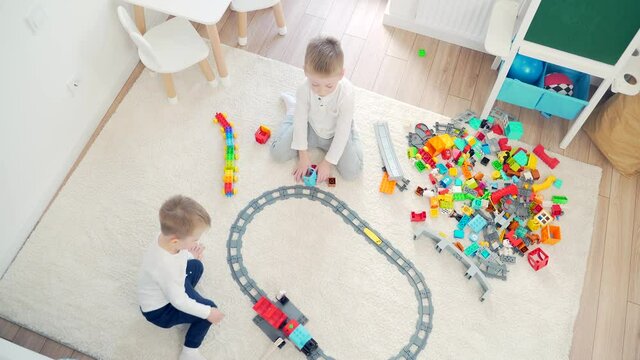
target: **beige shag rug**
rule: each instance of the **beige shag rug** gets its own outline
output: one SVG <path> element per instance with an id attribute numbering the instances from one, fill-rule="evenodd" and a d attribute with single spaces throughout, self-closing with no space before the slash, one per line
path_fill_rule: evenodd
<path id="1" fill-rule="evenodd" d="M 155 211 L 165 199 L 179 192 L 199 200 L 212 213 L 213 227 L 204 237 L 206 272 L 198 289 L 214 300 L 228 317 L 206 337 L 202 352 L 210 359 L 258 359 L 271 343 L 252 322 L 251 304 L 232 279 L 226 261 L 226 241 L 229 229 L 239 210 L 264 191 L 294 183 L 290 173 L 295 163 L 275 164 L 270 159 L 267 147 L 254 142 L 252 135 L 261 123 L 276 129 L 285 112 L 278 94 L 294 90 L 304 76 L 300 69 L 225 46 L 232 85 L 211 89 L 196 66 L 175 76 L 179 104 L 167 104 L 160 79 L 144 71 L 0 282 L 0 315 L 100 359 L 176 359 L 179 352 L 185 327 L 166 330 L 154 327 L 143 319 L 136 304 L 135 280 L 143 249 L 159 232 Z M 338 178 L 338 186 L 331 190 L 398 248 L 422 272 L 431 291 L 434 308 L 433 329 L 420 359 L 567 359 L 582 288 L 596 208 L 601 169 L 563 157 L 554 174 L 564 181 L 564 188 L 547 192 L 566 195 L 571 200 L 561 221 L 563 240 L 556 246 L 545 248 L 551 259 L 548 267 L 535 273 L 522 257 L 510 270 L 507 281 L 489 280 L 492 291 L 485 303 L 479 301 L 480 290 L 476 282 L 464 279 L 464 270 L 450 254 L 436 252 L 430 239 L 413 240 L 409 212 L 428 208 L 426 199 L 415 196 L 413 190 L 388 196 L 378 192 L 381 162 L 372 126 L 375 121 L 388 120 L 396 150 L 413 188 L 429 181 L 412 168 L 404 156 L 409 123 L 447 121 L 441 116 L 358 88 L 356 118 L 365 150 L 365 171 L 362 179 L 348 183 Z M 360 236 L 323 205 L 305 200 L 289 200 L 276 203 L 257 215 L 245 234 L 243 252 L 245 264 L 262 289 L 274 295 L 283 288 L 310 320 L 307 327 L 326 353 L 340 359 L 386 359 L 398 353 L 414 330 L 417 313 L 415 296 L 405 277 Z M 226 112 L 235 123 L 240 150 L 238 194 L 232 198 L 222 196 L 223 143 L 218 127 L 210 122 L 214 112 Z M 442 216 L 427 222 L 450 235 L 455 224 Z M 275 359 L 303 359 L 290 344 L 271 357 Z M 551 172 L 541 165 L 543 177 Z"/>

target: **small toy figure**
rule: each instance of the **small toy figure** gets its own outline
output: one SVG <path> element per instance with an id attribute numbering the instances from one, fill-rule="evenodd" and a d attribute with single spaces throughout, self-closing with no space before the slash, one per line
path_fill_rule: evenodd
<path id="1" fill-rule="evenodd" d="M 312 166 L 308 168 L 306 173 L 302 178 L 305 185 L 306 186 L 312 186 L 310 187 L 316 186 L 317 178 L 317 174 L 316 165 L 310 165 Z"/>

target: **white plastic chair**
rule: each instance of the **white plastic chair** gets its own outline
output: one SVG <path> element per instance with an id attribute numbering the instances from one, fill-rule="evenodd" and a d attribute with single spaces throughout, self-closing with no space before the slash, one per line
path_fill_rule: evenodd
<path id="1" fill-rule="evenodd" d="M 124 7 L 118 6 L 117 11 L 120 22 L 138 48 L 138 54 L 143 64 L 152 71 L 162 74 L 169 102 L 173 104 L 177 103 L 177 97 L 173 81 L 172 74 L 183 70 L 197 63 L 211 86 L 217 86 L 217 81 L 207 60 L 210 48 L 200 36 L 187 19 L 175 17 L 149 30 L 142 35 Z"/>
<path id="2" fill-rule="evenodd" d="M 247 43 L 247 12 L 269 8 L 273 8 L 274 15 L 278 29 L 279 35 L 284 35 L 287 33 L 287 29 L 285 21 L 284 12 L 280 0 L 232 0 L 230 8 L 238 13 L 238 44 L 244 47 Z"/>

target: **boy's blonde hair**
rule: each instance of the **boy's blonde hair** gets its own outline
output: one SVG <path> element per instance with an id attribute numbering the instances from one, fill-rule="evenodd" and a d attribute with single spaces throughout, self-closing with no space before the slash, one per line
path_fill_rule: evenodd
<path id="1" fill-rule="evenodd" d="M 311 40 L 307 47 L 305 57 L 305 70 L 314 72 L 321 75 L 325 75 L 329 76 L 337 74 L 343 70 L 344 60 L 344 55 L 339 40 L 333 37 L 316 37 Z"/>
<path id="2" fill-rule="evenodd" d="M 167 236 L 174 235 L 181 239 L 191 236 L 198 226 L 205 225 L 209 227 L 211 224 L 211 220 L 207 211 L 196 201 L 188 197 L 180 195 L 176 195 L 165 201 L 159 211 L 159 216 L 162 234 Z"/>

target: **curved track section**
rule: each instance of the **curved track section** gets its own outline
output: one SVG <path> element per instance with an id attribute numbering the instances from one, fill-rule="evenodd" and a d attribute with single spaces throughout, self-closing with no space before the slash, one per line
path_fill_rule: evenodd
<path id="1" fill-rule="evenodd" d="M 371 229 L 367 222 L 360 218 L 357 213 L 348 207 L 346 203 L 336 198 L 333 194 L 314 187 L 296 185 L 278 188 L 264 193 L 249 203 L 238 215 L 230 230 L 227 245 L 228 256 L 227 260 L 233 277 L 238 284 L 242 292 L 247 295 L 254 304 L 263 296 L 268 297 L 250 276 L 243 262 L 241 252 L 243 236 L 249 223 L 253 220 L 254 216 L 268 206 L 278 201 L 293 198 L 303 198 L 313 201 L 317 201 L 331 209 L 358 233 L 367 239 L 390 263 L 395 265 L 400 272 L 404 274 L 413 288 L 418 302 L 418 311 L 419 315 L 414 332 L 409 341 L 392 359 L 416 359 L 418 353 L 424 349 L 432 328 L 433 308 L 430 292 L 421 273 L 417 270 L 415 266 L 377 232 Z M 333 359 L 319 350 L 306 358 L 310 359 Z"/>

